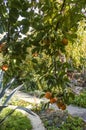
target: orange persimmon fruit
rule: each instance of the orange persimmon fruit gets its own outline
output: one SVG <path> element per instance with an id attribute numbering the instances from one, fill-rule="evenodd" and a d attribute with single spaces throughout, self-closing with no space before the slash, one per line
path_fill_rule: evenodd
<path id="1" fill-rule="evenodd" d="M 62 41 L 63 46 L 64 45 L 68 45 L 68 39 L 67 38 L 63 38 Z"/>
<path id="2" fill-rule="evenodd" d="M 52 93 L 51 92 L 47 92 L 46 91 L 45 96 L 47 99 L 51 99 L 52 97 Z"/>
<path id="3" fill-rule="evenodd" d="M 63 110 L 67 109 L 66 108 L 66 105 L 64 103 L 60 108 Z"/>
<path id="4" fill-rule="evenodd" d="M 57 99 L 58 98 L 51 98 L 50 101 L 51 104 L 56 103 Z"/>
<path id="5" fill-rule="evenodd" d="M 58 103 L 57 101 L 57 105 L 60 110 L 61 108 L 64 104 L 62 100 L 61 99 Z"/>
<path id="6" fill-rule="evenodd" d="M 6 64 L 2 65 L 1 69 L 4 71 L 7 71 L 8 70 L 8 66 L 9 65 Z"/>

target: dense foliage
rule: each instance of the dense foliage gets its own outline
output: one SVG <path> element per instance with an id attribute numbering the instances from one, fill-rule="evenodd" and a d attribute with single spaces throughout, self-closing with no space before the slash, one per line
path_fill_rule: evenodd
<path id="1" fill-rule="evenodd" d="M 75 44 L 71 44 L 71 41 L 69 44 L 66 48 L 67 58 L 69 60 L 71 60 L 72 64 L 73 65 L 77 68 L 82 68 L 80 67 L 84 68 L 82 67 L 86 68 L 86 52 L 85 54 L 86 46 L 85 40 L 86 32 L 86 28 L 85 30 L 86 23 L 85 25 L 86 21 L 86 20 L 83 20 L 79 22 L 78 29 L 76 33 L 77 33 L 77 38 L 74 43 Z"/>
<path id="2" fill-rule="evenodd" d="M 46 91 L 49 90 L 58 92 L 56 88 L 60 88 L 61 92 L 67 87 L 68 78 L 67 77 L 67 70 L 69 70 L 71 66 L 69 62 L 67 61 L 66 56 L 66 46 L 71 42 L 73 45 L 77 38 L 77 32 L 79 25 L 79 21 L 81 21 L 86 18 L 85 17 L 85 0 L 80 1 L 76 0 L 37 0 L 39 1 L 33 0 L 1 0 L 0 3 L 1 8 L 0 9 L 0 19 L 1 23 L 0 24 L 0 31 L 3 35 L 4 36 L 1 40 L 1 51 L 4 57 L 4 60 L 2 64 L 8 64 L 9 68 L 6 74 L 7 77 L 11 77 L 16 74 L 19 78 L 19 82 L 26 82 L 27 84 L 26 85 L 28 89 L 28 86 L 34 89 L 42 89 Z"/>

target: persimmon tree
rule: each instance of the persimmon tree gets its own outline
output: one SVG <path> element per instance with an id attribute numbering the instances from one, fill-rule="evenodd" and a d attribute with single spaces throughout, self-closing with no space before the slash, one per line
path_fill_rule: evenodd
<path id="1" fill-rule="evenodd" d="M 1 24 L 0 29 L 1 33 L 7 32 L 6 33 L 6 34 L 1 40 L 1 45 L 2 45 L 4 41 L 5 47 L 5 48 L 0 50 L 3 55 L 4 59 L 5 60 L 3 61 L 10 65 L 9 66 L 8 73 L 9 77 L 15 75 L 15 74 L 19 76 L 22 80 L 23 81 L 27 79 L 28 83 L 30 80 L 33 87 L 35 81 L 35 83 L 42 89 L 46 91 L 49 90 L 59 95 L 63 95 L 66 90 L 68 79 L 66 74 L 67 70 L 70 66 L 67 61 L 66 59 L 65 52 L 66 52 L 65 48 L 68 44 L 69 42 L 74 43 L 77 37 L 77 33 L 76 32 L 78 28 L 78 23 L 83 19 L 85 19 L 85 12 L 83 13 L 82 9 L 85 11 L 85 0 L 80 1 L 76 0 L 22 0 L 1 0 L 0 3 L 0 22 L 1 20 L 0 26 Z M 59 90 L 60 94 L 56 92 Z"/>

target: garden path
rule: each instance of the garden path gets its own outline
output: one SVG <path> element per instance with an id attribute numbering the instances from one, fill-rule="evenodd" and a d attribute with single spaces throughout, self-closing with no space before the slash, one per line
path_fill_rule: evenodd
<path id="1" fill-rule="evenodd" d="M 15 95 L 18 99 L 22 99 L 31 103 L 35 105 L 39 104 L 42 100 L 43 101 L 45 102 L 46 100 L 46 98 L 39 98 L 34 95 L 35 96 L 32 96 L 26 93 L 19 91 L 18 92 L 17 91 Z M 86 123 L 86 108 L 82 108 L 77 106 L 72 105 L 68 105 L 70 106 L 67 106 L 68 113 L 72 115 L 73 116 L 78 116 L 82 118 L 83 118 L 83 119 Z M 54 104 L 50 106 L 52 108 L 56 110 L 58 110 L 58 107 Z M 31 107 L 30 105 L 29 107 Z M 33 122 L 35 122 L 34 120 Z M 37 120 L 36 122 L 38 122 Z M 37 130 L 38 130 L 38 129 L 37 128 Z M 41 128 L 41 130 L 42 130 L 42 129 Z"/>

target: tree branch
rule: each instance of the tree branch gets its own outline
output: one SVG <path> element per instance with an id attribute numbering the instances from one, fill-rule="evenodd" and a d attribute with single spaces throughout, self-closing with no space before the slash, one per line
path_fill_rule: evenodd
<path id="1" fill-rule="evenodd" d="M 66 1 L 67 0 L 63 0 L 63 3 L 61 7 L 60 14 L 62 14 L 62 12 L 63 12 Z M 55 31 L 57 31 L 58 25 L 59 27 L 60 20 L 59 20 L 56 25 Z"/>

